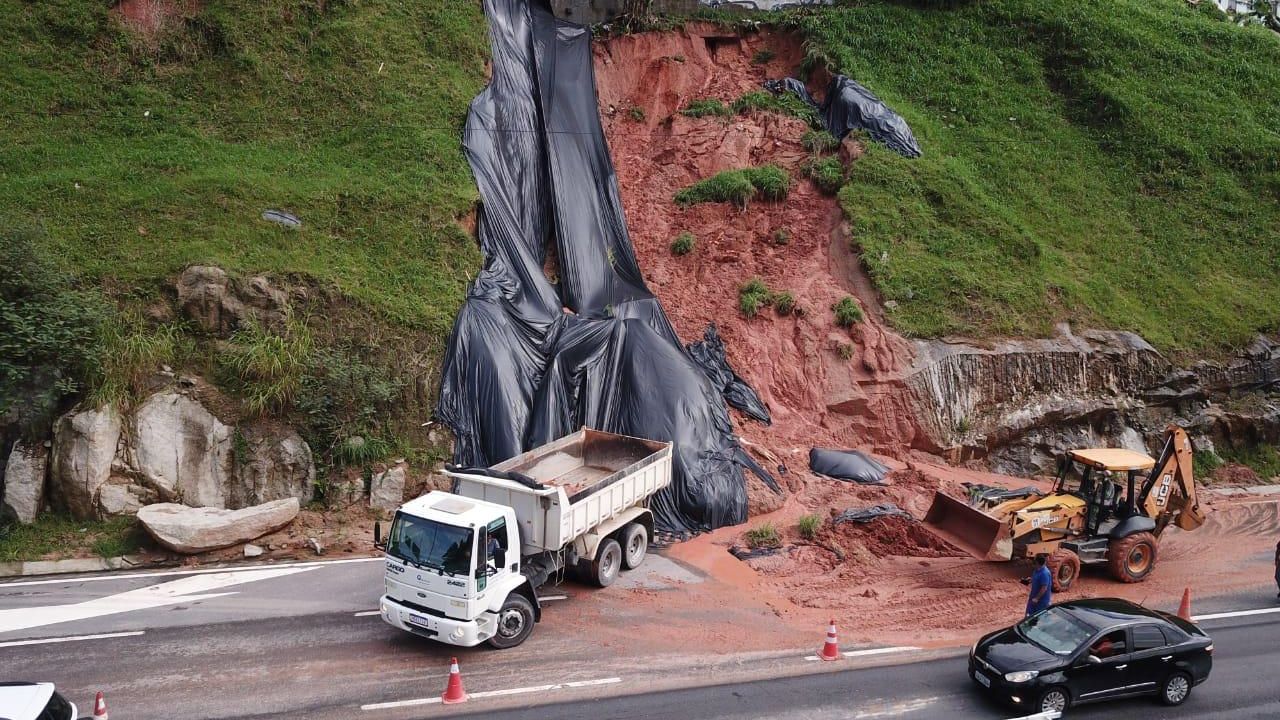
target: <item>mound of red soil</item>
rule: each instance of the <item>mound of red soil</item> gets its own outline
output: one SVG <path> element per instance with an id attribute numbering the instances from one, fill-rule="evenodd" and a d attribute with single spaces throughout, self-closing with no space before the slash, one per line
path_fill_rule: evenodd
<path id="1" fill-rule="evenodd" d="M 898 556 L 934 558 L 941 557 L 959 557 L 965 555 L 931 534 L 916 521 L 901 517 L 887 516 L 867 523 L 847 522 L 834 526 L 827 534 L 832 544 L 842 548 L 854 542 L 877 556 Z"/>
<path id="2" fill-rule="evenodd" d="M 201 0 L 122 0 L 111 9 L 125 26 L 143 36 L 152 37 L 169 28 L 173 27 L 183 19 L 194 16 L 200 11 L 202 4 Z"/>
<path id="3" fill-rule="evenodd" d="M 1259 475 L 1249 467 L 1235 463 L 1229 463 L 1215 469 L 1210 476 L 1215 483 L 1223 485 L 1235 485 L 1252 486 L 1260 484 L 1262 481 Z"/>

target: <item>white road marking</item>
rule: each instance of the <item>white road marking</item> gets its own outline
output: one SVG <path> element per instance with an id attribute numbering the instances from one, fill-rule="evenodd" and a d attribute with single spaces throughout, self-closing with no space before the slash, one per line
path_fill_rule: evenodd
<path id="1" fill-rule="evenodd" d="M 376 616 L 381 614 L 381 610 L 371 610 L 367 611 L 363 611 L 354 613 L 354 617 L 361 617 Z"/>
<path id="2" fill-rule="evenodd" d="M 469 699 L 480 699 L 541 692 L 548 692 L 566 689 L 579 688 L 614 684 L 622 682 L 620 677 L 593 680 L 568 682 L 548 685 L 469 693 Z M 435 704 L 442 703 L 442 697 L 433 697 L 399 701 L 395 701 L 362 705 L 361 709 L 366 711 Z"/>
<path id="3" fill-rule="evenodd" d="M 136 636 L 143 635 L 146 631 L 130 631 L 124 632 L 75 636 L 14 641 L 0 642 L 0 648 L 56 643 L 72 642 L 90 640 Z"/>
<path id="4" fill-rule="evenodd" d="M 879 655 L 920 650 L 920 647 L 911 646 L 897 646 L 890 647 L 848 651 L 841 651 L 841 658 Z M 805 656 L 804 660 L 809 661 L 818 661 L 819 657 L 816 655 Z"/>
<path id="5" fill-rule="evenodd" d="M 209 593 L 208 591 L 245 583 L 285 576 L 307 571 L 312 567 L 289 567 L 237 571 L 198 575 L 73 604 L 65 605 L 17 608 L 0 610 L 0 633 L 133 611 L 221 597 L 236 593 Z"/>
<path id="6" fill-rule="evenodd" d="M 1058 720 L 1061 716 L 1061 712 L 1057 711 L 1045 711 L 1045 712 L 1009 719 L 1012 720 Z"/>
<path id="7" fill-rule="evenodd" d="M 68 584 L 183 575 L 200 575 L 263 569 L 288 568 L 309 568 L 330 565 L 384 561 L 384 557 L 371 557 L 367 558 L 347 558 L 331 560 L 289 562 L 199 569 L 183 569 L 148 572 L 107 574 L 88 577 L 80 577 L 73 575 L 52 579 L 5 582 L 0 582 L 0 593 L 9 588 L 56 584 Z"/>
<path id="8" fill-rule="evenodd" d="M 1219 619 L 1250 616 L 1268 614 L 1280 613 L 1280 607 L 1274 608 L 1267 608 L 1209 614 L 1196 616 L 1192 616 L 1192 621 L 1197 622 Z"/>
<path id="9" fill-rule="evenodd" d="M 881 705 L 880 708 L 860 711 L 852 716 L 850 720 L 869 720 L 873 718 L 888 717 L 893 717 L 923 709 L 937 702 L 938 697 L 930 697 L 926 698 L 920 698 Z"/>

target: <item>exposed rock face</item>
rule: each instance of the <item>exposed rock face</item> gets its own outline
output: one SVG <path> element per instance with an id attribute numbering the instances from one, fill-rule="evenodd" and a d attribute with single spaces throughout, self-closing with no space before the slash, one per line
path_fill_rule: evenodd
<path id="1" fill-rule="evenodd" d="M 241 427 L 244 451 L 238 454 L 236 471 L 237 479 L 229 503 L 230 507 L 243 507 L 291 497 L 296 498 L 301 503 L 309 502 L 313 496 L 315 480 L 315 468 L 311 451 L 308 445 L 292 428 L 261 424 Z"/>
<path id="2" fill-rule="evenodd" d="M 77 519 L 93 519 L 96 515 L 96 505 L 99 489 L 107 482 L 121 433 L 121 418 L 111 405 L 102 408 L 78 411 L 62 417 L 56 425 L 51 463 L 50 491 L 56 503 L 65 508 Z"/>
<path id="3" fill-rule="evenodd" d="M 169 503 L 149 505 L 139 510 L 137 516 L 143 527 L 162 545 L 179 553 L 192 554 L 231 546 L 257 538 L 286 526 L 297 516 L 300 507 L 296 497 L 233 511 L 207 507 L 195 508 Z"/>
<path id="4" fill-rule="evenodd" d="M 228 484 L 232 475 L 233 449 L 233 430 L 217 419 L 197 401 L 175 392 L 164 392 L 149 397 L 138 409 L 131 424 L 132 460 L 130 464 L 140 475 L 144 484 L 158 492 L 162 499 L 194 506 L 226 507 Z"/>
<path id="5" fill-rule="evenodd" d="M 97 504 L 99 513 L 103 517 L 111 517 L 131 515 L 136 515 L 140 508 L 149 504 L 156 503 L 159 499 L 158 493 L 150 488 L 125 482 L 117 484 L 114 478 L 100 488 Z"/>
<path id="6" fill-rule="evenodd" d="M 33 523 L 43 506 L 48 459 L 48 451 L 42 444 L 28 445 L 19 440 L 14 445 L 8 459 L 4 475 L 3 494 L 3 503 L 16 517 L 19 522 L 26 524 Z"/>
<path id="7" fill-rule="evenodd" d="M 215 266 L 192 266 L 184 270 L 177 282 L 178 299 L 183 315 L 197 323 L 205 332 L 222 336 L 230 334 L 250 317 L 266 323 L 273 323 L 279 320 L 288 300 L 287 292 L 273 286 L 266 277 L 256 276 L 244 282 L 233 281 L 224 270 Z"/>
<path id="8" fill-rule="evenodd" d="M 370 507 L 390 511 L 397 509 L 403 502 L 407 471 L 407 465 L 403 462 L 399 462 L 392 467 L 373 476 L 371 485 L 370 498 Z"/>

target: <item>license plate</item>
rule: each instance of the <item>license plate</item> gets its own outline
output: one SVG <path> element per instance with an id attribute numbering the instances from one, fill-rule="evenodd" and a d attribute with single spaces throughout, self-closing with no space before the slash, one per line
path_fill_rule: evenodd
<path id="1" fill-rule="evenodd" d="M 991 687 L 991 680 L 985 675 L 979 671 L 975 671 L 975 677 L 978 682 L 985 687 Z"/>
<path id="2" fill-rule="evenodd" d="M 417 626 L 429 629 L 432 629 L 431 624 L 427 617 L 416 614 L 410 613 L 408 617 L 408 622 Z"/>

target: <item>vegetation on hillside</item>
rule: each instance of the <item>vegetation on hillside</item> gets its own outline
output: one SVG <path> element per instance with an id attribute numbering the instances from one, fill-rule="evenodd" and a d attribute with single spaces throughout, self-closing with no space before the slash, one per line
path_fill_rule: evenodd
<path id="1" fill-rule="evenodd" d="M 993 0 L 970 4 L 860 2 L 821 12 L 790 16 L 807 38 L 810 65 L 824 64 L 859 80 L 907 119 L 924 149 L 924 157 L 908 161 L 874 144 L 856 164 L 840 194 L 865 262 L 884 298 L 897 302 L 891 321 L 907 334 L 1045 335 L 1058 320 L 1137 331 L 1162 349 L 1190 353 L 1220 350 L 1278 326 L 1280 304 L 1280 37 L 1261 27 L 1240 28 L 1177 0 Z"/>

